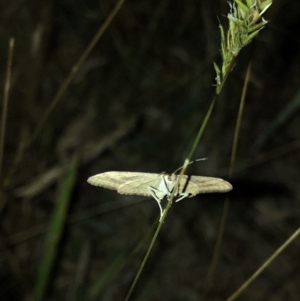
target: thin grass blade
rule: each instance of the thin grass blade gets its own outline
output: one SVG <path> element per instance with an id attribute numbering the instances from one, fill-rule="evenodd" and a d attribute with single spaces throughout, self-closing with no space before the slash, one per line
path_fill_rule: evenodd
<path id="1" fill-rule="evenodd" d="M 53 218 L 50 225 L 49 232 L 47 235 L 46 239 L 44 256 L 38 272 L 37 281 L 34 293 L 33 301 L 40 301 L 44 298 L 46 291 L 48 287 L 50 277 L 54 263 L 56 258 L 58 247 L 59 242 L 64 228 L 66 217 L 67 212 L 69 207 L 71 195 L 76 178 L 76 174 L 78 163 L 76 158 L 71 164 L 64 180 L 60 187 L 56 206 L 54 210 Z"/>

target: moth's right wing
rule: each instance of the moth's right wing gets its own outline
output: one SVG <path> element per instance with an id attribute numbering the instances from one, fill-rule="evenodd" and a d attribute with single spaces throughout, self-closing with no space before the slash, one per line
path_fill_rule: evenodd
<path id="1" fill-rule="evenodd" d="M 232 185 L 228 182 L 220 178 L 211 177 L 199 176 L 187 176 L 185 174 L 181 180 L 179 190 L 181 193 L 184 192 L 188 193 L 192 196 L 190 197 L 197 195 L 197 194 L 208 193 L 218 193 L 227 192 L 231 190 L 232 190 Z"/>

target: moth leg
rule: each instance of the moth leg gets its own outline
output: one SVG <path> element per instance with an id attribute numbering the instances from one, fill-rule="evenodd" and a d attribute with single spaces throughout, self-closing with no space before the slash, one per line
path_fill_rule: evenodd
<path id="1" fill-rule="evenodd" d="M 178 200 L 177 198 L 175 202 L 178 202 L 185 198 L 187 198 L 189 195 L 189 193 L 180 193 L 179 196 Z"/>
<path id="2" fill-rule="evenodd" d="M 163 212 L 163 210 L 161 206 L 161 199 L 158 198 L 156 194 L 157 192 L 161 192 L 160 191 L 150 186 L 147 187 L 147 188 L 152 197 L 156 200 L 160 210 L 160 218 L 162 218 Z"/>

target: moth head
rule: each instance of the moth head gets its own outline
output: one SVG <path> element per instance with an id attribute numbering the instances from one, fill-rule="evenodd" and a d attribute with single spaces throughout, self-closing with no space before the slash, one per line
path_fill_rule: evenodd
<path id="1" fill-rule="evenodd" d="M 165 179 L 169 182 L 175 182 L 176 181 L 178 176 L 177 175 L 173 173 L 174 174 L 167 174 L 165 177 Z"/>

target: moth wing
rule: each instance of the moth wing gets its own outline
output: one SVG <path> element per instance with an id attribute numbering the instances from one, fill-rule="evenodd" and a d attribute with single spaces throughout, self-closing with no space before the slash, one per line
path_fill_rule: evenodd
<path id="1" fill-rule="evenodd" d="M 124 181 L 128 181 L 126 179 L 130 178 L 131 174 L 136 174 L 134 173 L 129 172 L 125 172 L 109 171 L 111 172 L 106 172 L 95 175 L 88 178 L 87 182 L 93 185 L 113 190 L 118 190 L 118 188 Z"/>
<path id="2" fill-rule="evenodd" d="M 227 192 L 231 190 L 232 190 L 232 185 L 228 182 L 220 178 L 209 177 L 199 176 L 184 176 L 180 184 L 179 190 L 181 193 L 184 192 L 188 193 L 191 195 L 190 197 L 203 193 L 216 193 Z"/>
<path id="3" fill-rule="evenodd" d="M 149 186 L 156 188 L 158 182 L 161 175 L 153 173 L 140 173 L 136 172 L 138 173 L 131 173 L 133 177 L 128 177 L 118 188 L 118 193 L 123 194 L 132 194 L 150 197 L 151 195 L 148 189 Z"/>

